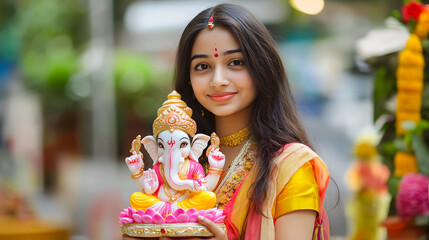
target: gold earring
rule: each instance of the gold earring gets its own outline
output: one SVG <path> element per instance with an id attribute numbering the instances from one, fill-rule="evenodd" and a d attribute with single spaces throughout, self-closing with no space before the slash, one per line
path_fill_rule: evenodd
<path id="1" fill-rule="evenodd" d="M 205 110 L 201 109 L 201 116 L 204 117 L 204 111 Z"/>

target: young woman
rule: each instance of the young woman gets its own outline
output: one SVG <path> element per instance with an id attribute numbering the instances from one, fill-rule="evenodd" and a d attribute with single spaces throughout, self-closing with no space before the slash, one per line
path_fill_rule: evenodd
<path id="1" fill-rule="evenodd" d="M 182 96 L 183 100 L 194 110 L 193 118 L 197 123 L 198 131 L 209 135 L 214 131 L 221 139 L 221 150 L 225 155 L 226 161 L 224 169 L 213 170 L 223 175 L 215 191 L 217 198 L 217 207 L 224 209 L 227 214 L 226 222 L 228 233 L 224 233 L 211 222 L 200 219 L 215 235 L 214 239 L 311 239 L 314 235 L 321 239 L 329 239 L 329 227 L 323 205 L 324 196 L 329 179 L 329 174 L 325 164 L 310 148 L 310 144 L 298 116 L 283 65 L 275 47 L 275 43 L 266 28 L 250 13 L 239 6 L 228 4 L 221 4 L 201 12 L 186 27 L 180 40 L 176 61 L 175 88 Z"/>

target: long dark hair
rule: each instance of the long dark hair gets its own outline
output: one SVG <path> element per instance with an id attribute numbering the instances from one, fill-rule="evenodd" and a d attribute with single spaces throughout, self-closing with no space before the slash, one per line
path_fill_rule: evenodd
<path id="1" fill-rule="evenodd" d="M 177 52 L 175 74 L 174 79 L 175 89 L 182 95 L 182 99 L 195 111 L 193 117 L 198 125 L 198 131 L 209 135 L 214 131 L 215 123 L 214 116 L 209 112 L 195 99 L 190 82 L 190 62 L 192 48 L 196 38 L 200 31 L 206 28 L 210 17 L 213 16 L 215 28 L 221 26 L 231 32 L 240 45 L 243 52 L 244 62 L 256 89 L 256 96 L 250 116 L 252 137 L 257 143 L 257 157 L 255 166 L 258 174 L 252 186 L 249 197 L 257 211 L 262 214 L 262 204 L 266 198 L 269 172 L 272 165 L 272 159 L 277 155 L 279 150 L 287 143 L 298 142 L 312 147 L 301 124 L 297 112 L 296 107 L 282 62 L 276 50 L 275 43 L 269 32 L 261 22 L 254 17 L 251 13 L 239 6 L 231 4 L 221 4 L 204 10 L 191 20 L 185 29 L 180 40 Z M 201 115 L 204 110 L 204 116 Z"/>

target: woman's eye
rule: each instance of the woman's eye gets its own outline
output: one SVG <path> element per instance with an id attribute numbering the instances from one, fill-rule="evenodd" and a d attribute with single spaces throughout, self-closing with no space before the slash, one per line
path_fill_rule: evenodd
<path id="1" fill-rule="evenodd" d="M 241 60 L 236 59 L 232 61 L 231 61 L 229 65 L 232 66 L 239 66 L 244 65 L 244 62 Z"/>
<path id="2" fill-rule="evenodd" d="M 164 147 L 162 143 L 158 143 L 158 147 L 164 149 Z"/>
<path id="3" fill-rule="evenodd" d="M 199 64 L 195 66 L 195 70 L 201 71 L 204 70 L 208 69 L 210 67 L 206 64 Z"/>
<path id="4" fill-rule="evenodd" d="M 189 144 L 187 142 L 183 142 L 182 144 L 181 142 L 180 148 L 184 148 Z"/>

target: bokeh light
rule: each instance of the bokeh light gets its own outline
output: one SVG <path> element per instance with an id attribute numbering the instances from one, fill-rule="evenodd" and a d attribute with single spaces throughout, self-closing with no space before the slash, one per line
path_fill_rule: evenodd
<path id="1" fill-rule="evenodd" d="M 319 13 L 323 10 L 324 6 L 324 0 L 290 0 L 290 4 L 297 10 L 310 15 L 315 15 Z"/>

